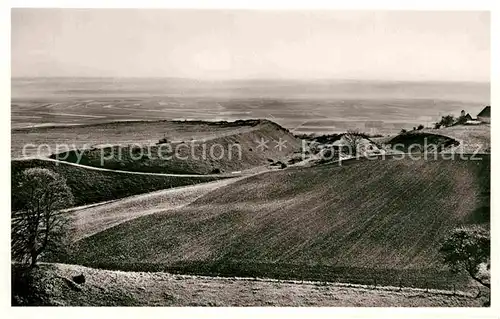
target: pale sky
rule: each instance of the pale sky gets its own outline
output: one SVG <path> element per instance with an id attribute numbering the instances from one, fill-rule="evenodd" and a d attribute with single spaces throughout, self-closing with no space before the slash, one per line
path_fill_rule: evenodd
<path id="1" fill-rule="evenodd" d="M 11 69 L 13 77 L 27 76 L 162 77 L 183 77 L 205 79 L 253 78 L 332 79 L 427 80 L 490 81 L 490 15 L 486 12 L 308 11 L 214 11 L 130 9 L 12 9 Z"/>

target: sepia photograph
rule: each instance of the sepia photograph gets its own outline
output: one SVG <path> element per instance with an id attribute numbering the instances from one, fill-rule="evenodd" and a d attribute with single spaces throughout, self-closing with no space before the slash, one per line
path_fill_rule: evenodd
<path id="1" fill-rule="evenodd" d="M 491 177 L 490 11 L 452 11 L 285 9 L 55 8 L 12 8 L 10 12 L 10 278 L 10 306 L 285 307 L 491 307 L 490 189 Z"/>

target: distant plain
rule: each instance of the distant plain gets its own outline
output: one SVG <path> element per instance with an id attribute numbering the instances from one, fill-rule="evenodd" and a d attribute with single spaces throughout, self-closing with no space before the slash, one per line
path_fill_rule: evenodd
<path id="1" fill-rule="evenodd" d="M 399 132 L 403 128 L 410 128 L 419 124 L 428 125 L 439 119 L 441 115 L 451 113 L 458 114 L 463 108 L 474 117 L 490 101 L 490 85 L 486 83 L 456 82 L 388 82 L 341 80 L 242 80 L 205 82 L 185 79 L 167 78 L 13 78 L 12 84 L 11 123 L 13 128 L 59 125 L 90 124 L 117 121 L 170 119 L 191 120 L 231 120 L 257 118 L 266 118 L 296 132 L 340 132 L 350 128 L 355 128 L 387 134 Z"/>

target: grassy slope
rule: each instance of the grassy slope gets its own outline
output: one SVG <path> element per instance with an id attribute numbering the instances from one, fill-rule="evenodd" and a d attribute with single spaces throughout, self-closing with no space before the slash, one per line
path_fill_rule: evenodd
<path id="1" fill-rule="evenodd" d="M 212 278 L 176 275 L 166 273 L 120 272 L 94 269 L 80 266 L 60 264 L 44 264 L 36 271 L 34 288 L 27 299 L 26 292 L 18 282 L 14 285 L 13 302 L 19 304 L 63 306 L 334 306 L 341 307 L 380 306 L 431 307 L 480 307 L 485 301 L 465 295 L 454 295 L 450 293 L 428 292 L 411 289 L 405 289 L 398 291 L 369 287 L 352 287 L 310 282 L 301 283 L 229 278 Z M 87 281 L 82 285 L 77 285 L 71 282 L 72 277 L 83 273 Z M 18 278 L 14 273 L 12 278 Z"/>
<path id="2" fill-rule="evenodd" d="M 131 149 L 127 147 L 121 148 L 121 155 L 117 147 L 102 149 L 91 149 L 84 151 L 80 164 L 105 168 L 135 171 L 164 173 L 207 174 L 211 173 L 215 168 L 223 172 L 231 172 L 269 164 L 268 159 L 276 160 L 300 150 L 301 144 L 291 133 L 273 122 L 262 120 L 264 121 L 253 121 L 254 125 L 251 129 L 247 128 L 214 138 L 207 137 L 207 141 L 187 141 L 183 147 L 179 147 L 178 156 L 174 156 L 174 151 L 179 143 L 175 143 L 161 148 L 160 153 L 171 158 L 166 160 L 159 158 L 158 146 L 151 147 L 151 154 L 142 156 L 140 148 Z M 78 160 L 76 152 L 72 151 L 68 154 L 64 153 L 58 155 L 61 159 L 73 162 Z M 262 139 L 269 141 L 267 145 L 268 149 L 258 148 L 257 142 Z M 276 143 L 281 140 L 287 141 L 282 150 L 275 149 Z M 105 164 L 101 166 L 101 154 L 105 154 Z M 213 150 L 213 156 L 209 155 L 213 145 L 218 145 Z M 220 145 L 225 150 L 222 156 Z M 108 159 L 112 154 L 113 158 Z"/>
<path id="3" fill-rule="evenodd" d="M 313 168 L 291 169 L 254 176 L 216 190 L 197 200 L 183 209 L 167 214 L 154 214 L 130 221 L 80 241 L 70 262 L 118 269 L 139 270 L 175 270 L 186 272 L 229 274 L 365 282 L 377 279 L 386 284 L 397 285 L 401 279 L 405 285 L 449 287 L 457 278 L 448 278 L 438 257 L 439 243 L 448 231 L 461 224 L 472 223 L 489 224 L 489 156 L 484 156 L 482 161 L 462 160 L 406 160 L 349 161 L 350 165 L 339 167 L 333 165 Z"/>
<path id="4" fill-rule="evenodd" d="M 211 181 L 218 179 L 213 177 L 169 177 L 159 176 L 137 175 L 91 170 L 75 166 L 41 160 L 13 160 L 11 163 L 12 176 L 11 181 L 12 187 L 17 184 L 19 175 L 24 169 L 36 167 L 47 168 L 52 170 L 66 178 L 68 184 L 75 198 L 75 206 L 90 204 L 105 201 L 117 199 L 133 195 L 174 187 L 194 184 Z M 14 191 L 12 196 L 12 207 L 15 208 L 18 200 Z"/>
<path id="5" fill-rule="evenodd" d="M 491 153 L 491 124 L 482 124 L 480 125 L 459 125 L 437 129 L 426 129 L 423 131 L 433 134 L 440 134 L 458 140 L 461 144 L 458 149 L 463 152 L 471 153 L 475 152 L 484 153 Z"/>
<path id="6" fill-rule="evenodd" d="M 444 152 L 465 153 L 491 153 L 491 128 L 490 124 L 481 124 L 479 125 L 458 125 L 436 129 L 423 129 L 400 134 L 390 138 L 383 138 L 373 139 L 383 144 L 392 144 L 394 149 L 395 144 L 400 144 L 395 150 L 404 151 L 408 151 L 409 145 L 420 145 L 421 149 L 424 149 L 424 140 L 427 145 L 433 144 L 437 146 L 439 150 Z M 413 152 L 420 151 L 418 147 L 413 146 Z"/>

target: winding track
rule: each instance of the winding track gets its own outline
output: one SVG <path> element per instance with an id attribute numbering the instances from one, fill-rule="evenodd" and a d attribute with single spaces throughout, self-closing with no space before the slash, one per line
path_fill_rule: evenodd
<path id="1" fill-rule="evenodd" d="M 117 170 L 97 167 L 58 160 L 45 157 L 23 157 L 21 158 L 14 158 L 11 160 L 17 160 L 21 161 L 26 160 L 32 160 L 34 159 L 48 161 L 63 165 L 69 165 L 83 168 L 91 170 L 104 171 L 119 173 L 128 174 L 141 175 L 154 176 L 177 177 L 213 177 L 226 178 L 242 176 L 249 176 L 255 173 L 248 173 L 236 172 L 228 174 L 180 174 L 158 173 L 143 172 L 131 171 Z"/>
<path id="2" fill-rule="evenodd" d="M 73 239 L 77 241 L 127 221 L 150 214 L 163 212 L 166 213 L 172 210 L 183 207 L 213 190 L 225 186 L 242 179 L 243 177 L 226 179 L 189 186 L 182 186 L 129 197 L 121 199 L 88 206 L 78 207 L 66 210 L 72 214 L 73 220 Z"/>

